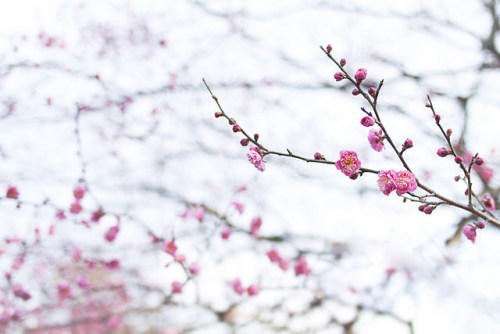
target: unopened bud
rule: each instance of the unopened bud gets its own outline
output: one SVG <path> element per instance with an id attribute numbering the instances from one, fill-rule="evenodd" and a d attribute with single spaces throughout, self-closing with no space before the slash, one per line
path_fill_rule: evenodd
<path id="1" fill-rule="evenodd" d="M 259 134 L 255 133 L 254 136 L 254 140 L 257 142 L 259 138 Z"/>
<path id="2" fill-rule="evenodd" d="M 324 154 L 323 156 L 322 154 L 318 152 L 314 154 L 314 159 L 317 160 L 325 160 Z"/>
<path id="3" fill-rule="evenodd" d="M 424 209 L 424 213 L 426 214 L 430 214 L 434 211 L 435 207 L 433 206 L 426 206 Z"/>
<path id="4" fill-rule="evenodd" d="M 237 124 L 236 123 L 236 122 L 234 118 L 230 118 L 228 121 L 229 125 Z"/>
<path id="5" fill-rule="evenodd" d="M 452 129 L 447 129 L 446 133 L 447 137 L 451 137 L 452 133 Z"/>
<path id="6" fill-rule="evenodd" d="M 480 157 L 477 157 L 474 162 L 475 164 L 479 166 L 483 164 L 484 163 L 484 159 Z"/>
<path id="7" fill-rule="evenodd" d="M 369 95 L 371 95 L 373 97 L 377 96 L 376 95 L 376 88 L 374 87 L 370 87 L 368 90 Z"/>
<path id="8" fill-rule="evenodd" d="M 441 119 L 440 115 L 436 115 L 434 116 L 436 123 L 439 123 Z"/>
<path id="9" fill-rule="evenodd" d="M 455 176 L 454 179 L 457 183 L 460 179 L 460 177 L 459 176 Z"/>
<path id="10" fill-rule="evenodd" d="M 236 133 L 237 132 L 241 131 L 241 129 L 239 125 L 238 124 L 234 124 L 232 128 L 232 131 Z"/>
<path id="11" fill-rule="evenodd" d="M 352 94 L 352 95 L 356 96 L 360 94 L 360 91 L 357 89 L 353 89 Z"/>
<path id="12" fill-rule="evenodd" d="M 458 164 L 462 163 L 463 160 L 461 156 L 456 156 L 454 159 L 454 161 Z"/>
<path id="13" fill-rule="evenodd" d="M 326 48 L 327 53 L 329 54 L 332 50 L 332 47 L 329 43 Z"/>
<path id="14" fill-rule="evenodd" d="M 353 174 L 348 177 L 352 180 L 356 180 L 358 178 L 359 174 L 359 172 L 358 174 L 357 172 Z"/>
<path id="15" fill-rule="evenodd" d="M 408 149 L 413 147 L 413 143 L 411 139 L 406 139 L 404 143 L 403 142 L 403 147 L 404 149 Z"/>
<path id="16" fill-rule="evenodd" d="M 426 204 L 423 204 L 419 206 L 418 209 L 419 211 L 424 212 L 424 211 L 427 206 Z"/>
<path id="17" fill-rule="evenodd" d="M 483 222 L 479 222 L 476 224 L 477 228 L 482 229 L 485 227 L 485 223 Z"/>
<path id="18" fill-rule="evenodd" d="M 430 108 L 431 106 L 428 102 L 427 104 L 426 102 L 425 107 Z"/>
<path id="19" fill-rule="evenodd" d="M 346 64 L 346 59 L 344 58 L 343 57 L 340 61 L 340 66 L 344 67 Z"/>
<path id="20" fill-rule="evenodd" d="M 247 138 L 243 138 L 240 142 L 241 145 L 243 146 L 247 146 L 249 143 L 249 139 Z"/>
<path id="21" fill-rule="evenodd" d="M 216 102 L 218 100 L 216 96 L 214 95 L 212 95 L 212 97 Z"/>
<path id="22" fill-rule="evenodd" d="M 220 112 L 216 112 L 215 115 L 215 117 L 218 118 L 224 115 L 223 114 L 223 113 L 219 111 Z"/>
<path id="23" fill-rule="evenodd" d="M 445 148 L 443 147 L 441 148 L 439 148 L 437 152 L 437 155 L 441 157 L 445 157 L 449 154 L 451 153 Z"/>

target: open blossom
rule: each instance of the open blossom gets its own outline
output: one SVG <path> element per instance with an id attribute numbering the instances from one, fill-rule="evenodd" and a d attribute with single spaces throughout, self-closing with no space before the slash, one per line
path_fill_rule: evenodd
<path id="1" fill-rule="evenodd" d="M 178 293 L 182 293 L 183 289 L 183 284 L 181 282 L 177 281 L 173 281 L 172 284 L 172 294 Z"/>
<path id="2" fill-rule="evenodd" d="M 462 230 L 462 231 L 465 237 L 471 241 L 473 243 L 475 243 L 476 235 L 476 226 L 475 226 L 471 224 L 466 224 Z"/>
<path id="3" fill-rule="evenodd" d="M 375 130 L 377 129 L 371 129 L 368 135 L 368 139 L 371 146 L 375 151 L 380 152 L 385 148 L 383 141 L 385 137 L 384 138 L 383 133 L 381 129 Z"/>
<path id="4" fill-rule="evenodd" d="M 347 176 L 351 176 L 357 172 L 360 168 L 361 166 L 361 162 L 358 158 L 356 152 L 352 151 L 341 151 L 340 154 L 340 158 L 335 164 L 336 168 L 346 175 Z"/>
<path id="5" fill-rule="evenodd" d="M 393 170 L 388 170 L 386 171 L 380 171 L 378 175 L 379 177 L 377 182 L 380 190 L 384 193 L 383 194 L 388 196 L 396 187 L 394 183 L 394 179 L 397 173 Z"/>
<path id="6" fill-rule="evenodd" d="M 84 185 L 80 184 L 79 184 L 75 186 L 73 190 L 73 194 L 76 200 L 80 200 L 83 199 L 84 196 L 87 191 L 87 189 Z"/>
<path id="7" fill-rule="evenodd" d="M 417 189 L 417 185 L 416 180 L 414 174 L 408 171 L 402 171 L 396 172 L 393 170 L 388 170 L 386 171 L 380 171 L 378 175 L 379 177 L 377 182 L 380 190 L 386 195 L 388 195 L 395 190 L 398 195 L 402 195 L 408 192 L 412 192 Z"/>
<path id="8" fill-rule="evenodd" d="M 163 250 L 167 253 L 173 256 L 175 256 L 176 250 L 177 252 L 177 247 L 175 244 L 175 239 L 173 239 L 169 241 L 165 241 L 163 245 Z"/>
<path id="9" fill-rule="evenodd" d="M 406 171 L 401 171 L 397 172 L 395 177 L 394 179 L 394 183 L 396 188 L 396 192 L 398 195 L 402 195 L 408 192 L 412 192 L 416 190 L 417 189 L 417 185 L 416 180 L 414 174 L 410 172 L 405 170 Z"/>
<path id="10" fill-rule="evenodd" d="M 253 164 L 259 171 L 263 172 L 265 169 L 265 162 L 263 159 L 262 154 L 259 148 L 255 146 L 250 146 L 250 150 L 247 154 L 247 155 L 249 162 Z"/>

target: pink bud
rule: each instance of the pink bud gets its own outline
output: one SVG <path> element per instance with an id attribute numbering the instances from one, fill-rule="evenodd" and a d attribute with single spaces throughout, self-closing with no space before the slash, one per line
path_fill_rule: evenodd
<path id="1" fill-rule="evenodd" d="M 177 281 L 173 281 L 172 284 L 172 294 L 181 293 L 182 293 L 183 289 L 183 284 L 181 282 Z"/>
<path id="2" fill-rule="evenodd" d="M 426 204 L 423 204 L 419 206 L 418 209 L 419 211 L 424 212 L 424 211 L 427 206 Z"/>
<path id="3" fill-rule="evenodd" d="M 232 131 L 236 133 L 237 132 L 241 131 L 241 129 L 239 125 L 238 124 L 234 124 L 232 128 Z"/>
<path id="4" fill-rule="evenodd" d="M 487 195 L 486 195 L 482 198 L 482 202 L 487 210 L 491 211 L 495 211 L 495 202 L 494 200 L 491 196 Z"/>
<path id="5" fill-rule="evenodd" d="M 259 134 L 255 133 L 254 136 L 254 140 L 257 142 L 259 139 Z"/>
<path id="6" fill-rule="evenodd" d="M 243 138 L 240 142 L 241 145 L 243 146 L 247 146 L 249 143 L 249 139 L 247 138 Z"/>
<path id="7" fill-rule="evenodd" d="M 478 222 L 476 225 L 477 228 L 482 229 L 485 227 L 485 223 L 483 222 Z"/>
<path id="8" fill-rule="evenodd" d="M 230 284 L 233 289 L 233 291 L 240 295 L 242 295 L 245 291 L 240 280 L 240 279 L 237 278 L 230 282 Z"/>
<path id="9" fill-rule="evenodd" d="M 471 224 L 466 224 L 462 230 L 462 231 L 465 237 L 473 243 L 475 243 L 476 235 L 476 228 L 475 226 Z"/>
<path id="10" fill-rule="evenodd" d="M 413 143 L 411 139 L 406 139 L 403 145 L 403 148 L 408 149 L 413 147 Z"/>
<path id="11" fill-rule="evenodd" d="M 447 137 L 451 137 L 452 133 L 452 129 L 447 129 L 446 134 Z"/>
<path id="12" fill-rule="evenodd" d="M 119 225 L 115 225 L 115 226 L 110 227 L 106 233 L 105 234 L 105 239 L 109 242 L 113 242 L 115 239 L 119 231 Z"/>
<path id="13" fill-rule="evenodd" d="M 230 236 L 232 232 L 231 228 L 230 228 L 226 226 L 226 228 L 225 226 L 221 232 L 221 235 L 222 239 L 227 240 Z"/>
<path id="14" fill-rule="evenodd" d="M 189 270 L 191 274 L 195 276 L 199 275 L 200 270 L 198 264 L 196 262 L 192 262 L 189 267 Z"/>
<path id="15" fill-rule="evenodd" d="M 360 91 L 357 89 L 353 89 L 352 94 L 352 95 L 356 96 L 360 94 Z"/>
<path id="16" fill-rule="evenodd" d="M 178 262 L 179 263 L 183 263 L 186 259 L 185 255 L 177 253 L 174 256 L 174 261 Z"/>
<path id="17" fill-rule="evenodd" d="M 376 88 L 374 87 L 370 87 L 368 90 L 368 94 L 372 96 L 373 97 L 377 96 L 376 95 Z"/>
<path id="18" fill-rule="evenodd" d="M 426 206 L 423 210 L 424 213 L 426 214 L 430 214 L 434 211 L 435 207 L 433 206 Z"/>
<path id="19" fill-rule="evenodd" d="M 218 118 L 224 115 L 223 114 L 223 113 L 219 111 L 220 112 L 215 112 L 215 117 Z"/>
<path id="20" fill-rule="evenodd" d="M 439 123 L 441 119 L 440 115 L 436 115 L 434 116 L 436 123 Z"/>
<path id="21" fill-rule="evenodd" d="M 358 84 L 362 82 L 362 81 L 366 79 L 367 75 L 367 70 L 365 68 L 362 68 L 358 69 L 354 76 Z"/>
<path id="22" fill-rule="evenodd" d="M 329 54 L 332 50 L 332 47 L 329 43 L 326 48 L 327 53 Z"/>
<path id="23" fill-rule="evenodd" d="M 317 160 L 325 160 L 324 154 L 323 156 L 322 154 L 318 152 L 314 154 L 314 159 Z"/>
<path id="24" fill-rule="evenodd" d="M 252 284 L 247 288 L 247 292 L 249 296 L 253 296 L 258 294 L 260 292 L 260 288 L 261 289 L 259 284 Z"/>
<path id="25" fill-rule="evenodd" d="M 334 75 L 334 77 L 336 81 L 340 81 L 346 78 L 346 75 L 342 72 L 336 72 Z"/>
<path id="26" fill-rule="evenodd" d="M 296 261 L 294 268 L 296 277 L 297 276 L 302 275 L 309 275 L 311 271 L 305 258 L 303 256 Z"/>
<path id="27" fill-rule="evenodd" d="M 479 166 L 483 164 L 484 163 L 484 159 L 480 157 L 477 157 L 474 162 L 475 164 Z"/>
<path id="28" fill-rule="evenodd" d="M 454 161 L 458 164 L 462 163 L 463 160 L 461 156 L 456 156 L 454 159 Z"/>
<path id="29" fill-rule="evenodd" d="M 362 118 L 360 123 L 364 126 L 366 127 L 370 127 L 374 125 L 375 123 L 375 121 L 373 117 L 369 116 L 366 116 Z"/>
<path id="30" fill-rule="evenodd" d="M 346 65 L 346 59 L 344 58 L 343 57 L 340 61 L 340 66 L 343 67 Z"/>
<path id="31" fill-rule="evenodd" d="M 76 200 L 80 200 L 83 199 L 84 196 L 87 191 L 87 189 L 84 185 L 80 184 L 79 184 L 75 186 L 73 190 L 73 194 Z"/>
<path id="32" fill-rule="evenodd" d="M 16 187 L 12 186 L 9 186 L 6 193 L 6 197 L 12 199 L 18 199 L 19 195 L 19 193 Z"/>
<path id="33" fill-rule="evenodd" d="M 445 148 L 443 147 L 441 148 L 439 148 L 437 152 L 437 155 L 441 157 L 445 157 L 449 154 L 451 153 Z"/>
<path id="34" fill-rule="evenodd" d="M 241 214 L 245 211 L 244 210 L 245 207 L 243 203 L 239 203 L 239 202 L 234 201 L 230 204 L 233 205 L 235 207 L 239 214 Z"/>
<path id="35" fill-rule="evenodd" d="M 75 214 L 75 215 L 80 213 L 83 209 L 83 208 L 78 200 L 75 201 L 75 202 L 70 205 L 70 210 L 69 208 L 70 213 Z"/>

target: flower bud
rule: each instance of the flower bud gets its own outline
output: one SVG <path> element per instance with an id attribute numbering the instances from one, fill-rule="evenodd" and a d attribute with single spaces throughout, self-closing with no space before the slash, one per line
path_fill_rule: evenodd
<path id="1" fill-rule="evenodd" d="M 455 176 L 454 179 L 457 183 L 460 179 L 460 177 L 459 176 Z"/>
<path id="2" fill-rule="evenodd" d="M 340 66 L 344 67 L 346 64 L 346 59 L 344 58 L 343 57 L 340 61 Z"/>
<path id="3" fill-rule="evenodd" d="M 425 106 L 425 107 L 430 108 L 431 107 L 430 103 L 426 103 Z"/>
<path id="4" fill-rule="evenodd" d="M 477 157 L 474 162 L 475 164 L 479 166 L 483 164 L 484 163 L 484 159 L 480 157 Z"/>
<path id="5" fill-rule="evenodd" d="M 356 180 L 358 178 L 359 174 L 359 172 L 358 174 L 357 172 L 353 174 L 348 177 L 352 180 Z"/>
<path id="6" fill-rule="evenodd" d="M 215 115 L 215 117 L 218 118 L 224 115 L 223 114 L 223 113 L 219 111 L 220 112 L 216 112 Z"/>
<path id="7" fill-rule="evenodd" d="M 456 156 L 454 159 L 454 161 L 458 164 L 462 163 L 463 160 L 461 156 Z"/>
<path id="8" fill-rule="evenodd" d="M 433 206 L 427 206 L 425 207 L 423 212 L 426 214 L 430 214 L 434 211 L 435 207 Z"/>
<path id="9" fill-rule="evenodd" d="M 259 138 L 259 134 L 255 133 L 254 136 L 254 140 L 257 142 Z"/>
<path id="10" fill-rule="evenodd" d="M 485 227 L 485 223 L 483 222 L 478 222 L 476 225 L 477 228 L 482 229 Z"/>
<path id="11" fill-rule="evenodd" d="M 326 48 L 327 53 L 329 54 L 332 50 L 332 47 L 329 43 Z"/>
<path id="12" fill-rule="evenodd" d="M 360 94 L 360 91 L 357 89 L 353 89 L 352 94 L 352 95 L 356 96 Z"/>
<path id="13" fill-rule="evenodd" d="M 247 146 L 249 143 L 249 139 L 247 138 L 243 138 L 240 142 L 241 145 L 243 146 Z"/>
<path id="14" fill-rule="evenodd" d="M 232 131 L 236 133 L 237 132 L 241 131 L 241 129 L 239 125 L 238 124 L 234 124 L 232 128 Z"/>
<path id="15" fill-rule="evenodd" d="M 374 125 L 375 121 L 372 116 L 366 116 L 362 118 L 360 123 L 364 126 L 366 127 L 370 127 Z"/>
<path id="16" fill-rule="evenodd" d="M 334 75 L 334 77 L 336 81 L 340 81 L 346 78 L 346 75 L 344 73 L 340 72 L 336 72 Z"/>
<path id="17" fill-rule="evenodd" d="M 437 155 L 441 157 L 445 157 L 451 153 L 445 148 L 443 147 L 441 148 L 439 148 L 437 152 Z"/>
<path id="18" fill-rule="evenodd" d="M 406 139 L 404 143 L 403 142 L 403 147 L 404 149 L 408 149 L 413 147 L 413 143 L 411 139 Z"/>
<path id="19" fill-rule="evenodd" d="M 359 84 L 364 80 L 366 79 L 367 75 L 367 70 L 365 68 L 362 68 L 358 69 L 354 76 L 358 84 Z"/>
<path id="20" fill-rule="evenodd" d="M 314 155 L 314 159 L 317 160 L 325 160 L 325 159 L 324 155 L 320 154 L 322 153 L 316 152 Z"/>
<path id="21" fill-rule="evenodd" d="M 229 125 L 237 124 L 236 123 L 236 122 L 234 118 L 230 118 L 228 121 Z"/>
<path id="22" fill-rule="evenodd" d="M 452 133 L 452 129 L 447 129 L 446 134 L 447 137 L 451 137 Z"/>
<path id="23" fill-rule="evenodd" d="M 423 204 L 419 206 L 418 209 L 419 211 L 424 212 L 424 211 L 427 206 L 426 204 Z"/>
<path id="24" fill-rule="evenodd" d="M 436 123 L 439 123 L 441 119 L 440 115 L 436 115 L 434 116 Z"/>
<path id="25" fill-rule="evenodd" d="M 373 97 L 377 96 L 376 95 L 376 88 L 374 87 L 370 87 L 368 90 L 369 95 L 371 95 Z"/>

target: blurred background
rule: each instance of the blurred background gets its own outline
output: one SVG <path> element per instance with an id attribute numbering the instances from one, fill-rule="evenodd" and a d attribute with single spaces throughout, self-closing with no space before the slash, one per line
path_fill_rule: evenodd
<path id="1" fill-rule="evenodd" d="M 328 1 L 134 1 L 129 0 L 45 1 L 22 0 L 0 5 L 0 188 L 16 187 L 20 196 L 2 195 L 0 203 L 0 331 L 7 333 L 422 333 L 496 333 L 500 330 L 499 233 L 492 225 L 479 232 L 475 245 L 461 236 L 461 227 L 477 219 L 458 209 L 440 206 L 430 216 L 416 210 L 419 204 L 380 194 L 374 174 L 351 180 L 333 167 L 268 155 L 263 174 L 248 162 L 241 139 L 222 118 L 213 117 L 218 109 L 202 81 L 204 77 L 226 112 L 250 134 L 258 133 L 265 148 L 311 158 L 318 151 L 334 162 L 342 149 L 356 151 L 364 167 L 377 170 L 404 169 L 390 148 L 378 153 L 369 146 L 360 108 L 369 106 L 361 97 L 351 95 L 352 86 L 345 81 L 336 82 L 332 75 L 338 70 L 319 48 L 331 44 L 333 58 L 346 58 L 346 70 L 353 75 L 358 68 L 368 69 L 366 87 L 385 81 L 378 100 L 381 118 L 398 147 L 409 137 L 415 145 L 404 155 L 419 180 L 444 195 L 466 204 L 465 184 L 453 180 L 461 172 L 451 158 L 438 158 L 436 150 L 446 145 L 426 104 L 429 94 L 445 128 L 453 129 L 452 141 L 465 152 L 478 153 L 487 162 L 473 176 L 473 188 L 478 195 L 490 194 L 498 203 L 500 187 L 498 142 L 500 67 L 498 2 L 494 0 Z M 283 260 L 281 269 L 267 253 L 274 248 Z M 82 200 L 72 193 L 76 186 L 87 190 Z M 175 256 L 164 250 L 169 241 L 176 244 Z M 263 221 L 258 233 L 250 223 L 258 217 Z M 238 294 L 237 279 L 246 291 Z"/>

